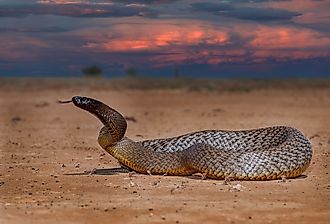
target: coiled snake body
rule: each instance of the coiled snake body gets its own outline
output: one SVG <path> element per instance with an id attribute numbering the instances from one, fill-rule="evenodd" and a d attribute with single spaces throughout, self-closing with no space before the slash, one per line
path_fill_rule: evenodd
<path id="1" fill-rule="evenodd" d="M 72 98 L 74 105 L 95 115 L 104 125 L 99 134 L 98 141 L 101 147 L 113 156 L 122 164 L 140 173 L 149 174 L 188 175 L 199 172 L 210 178 L 223 179 L 228 178 L 240 180 L 266 180 L 284 178 L 290 178 L 298 176 L 305 171 L 310 163 L 312 156 L 312 150 L 310 142 L 306 139 L 302 133 L 295 128 L 283 126 L 277 126 L 250 130 L 236 131 L 209 130 L 190 133 L 172 138 L 149 140 L 139 142 L 135 142 L 124 136 L 127 126 L 125 118 L 118 112 L 101 102 L 90 98 L 77 96 Z"/>

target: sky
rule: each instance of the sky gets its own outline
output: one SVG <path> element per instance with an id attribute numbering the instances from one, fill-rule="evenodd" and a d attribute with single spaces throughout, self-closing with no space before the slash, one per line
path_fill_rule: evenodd
<path id="1" fill-rule="evenodd" d="M 82 69 L 95 64 L 103 69 L 104 75 L 112 77 L 125 75 L 132 67 L 139 75 L 154 76 L 172 76 L 177 75 L 191 77 L 252 77 L 261 78 L 284 77 L 330 77 L 330 0 L 231 0 L 124 0 L 120 1 L 100 0 L 0 0 L 0 76 L 82 76 Z"/>

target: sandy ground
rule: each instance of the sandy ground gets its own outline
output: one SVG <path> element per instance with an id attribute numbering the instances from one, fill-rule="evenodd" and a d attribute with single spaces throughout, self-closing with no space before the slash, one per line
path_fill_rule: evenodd
<path id="1" fill-rule="evenodd" d="M 126 88 L 88 88 L 88 84 L 82 85 L 59 85 L 53 86 L 46 82 L 32 84 L 14 83 L 0 86 L 0 223 L 181 223 L 330 223 L 330 88 L 326 87 L 273 88 L 238 91 L 190 91 L 178 88 L 174 89 L 133 90 Z M 311 140 L 314 151 L 312 163 L 302 177 L 285 181 L 267 181 L 263 182 L 243 181 L 235 181 L 225 184 L 223 180 L 202 179 L 195 177 L 150 176 L 137 174 L 117 173 L 110 175 L 66 175 L 82 173 L 88 169 L 118 167 L 117 161 L 109 155 L 104 153 L 97 143 L 98 132 L 102 125 L 93 116 L 70 105 L 58 105 L 55 100 L 69 98 L 74 95 L 85 95 L 99 99 L 112 106 L 127 116 L 136 118 L 136 122 L 128 121 L 127 136 L 135 140 L 173 136 L 187 132 L 205 129 L 246 129 L 276 125 L 287 125 L 297 127 Z"/>

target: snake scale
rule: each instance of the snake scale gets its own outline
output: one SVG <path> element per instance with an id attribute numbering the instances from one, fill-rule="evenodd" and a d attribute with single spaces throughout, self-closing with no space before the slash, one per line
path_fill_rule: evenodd
<path id="1" fill-rule="evenodd" d="M 125 137 L 127 125 L 125 118 L 118 112 L 110 107 L 99 101 L 91 98 L 76 96 L 69 100 L 61 103 L 67 103 L 72 102 L 76 106 L 93 114 L 102 122 L 104 126 L 100 131 L 98 139 L 99 145 L 115 158 L 123 165 L 137 172 L 145 174 L 188 175 L 195 173 L 201 173 L 210 178 L 221 179 L 229 178 L 239 180 L 268 180 L 284 178 L 291 178 L 299 176 L 306 170 L 310 163 L 312 156 L 312 148 L 310 142 L 301 132 L 294 128 L 285 126 L 277 126 L 248 130 L 236 131 L 208 130 L 185 134 L 177 137 L 160 139 L 148 140 L 137 142 Z"/>

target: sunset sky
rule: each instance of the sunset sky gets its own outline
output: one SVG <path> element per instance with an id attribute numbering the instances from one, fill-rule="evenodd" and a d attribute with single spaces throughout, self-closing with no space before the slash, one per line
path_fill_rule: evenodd
<path id="1" fill-rule="evenodd" d="M 103 68 L 105 76 L 123 76 L 128 68 L 134 68 L 140 74 L 152 76 L 173 76 L 176 69 L 181 76 L 202 77 L 300 77 L 330 77 L 330 0 L 231 0 L 216 1 L 208 0 L 135 0 L 118 1 L 92 0 L 0 0 L 0 76 L 80 76 L 83 68 L 94 64 Z"/>

